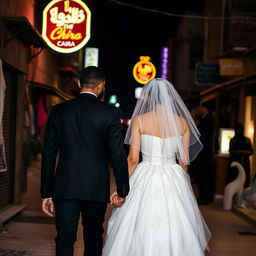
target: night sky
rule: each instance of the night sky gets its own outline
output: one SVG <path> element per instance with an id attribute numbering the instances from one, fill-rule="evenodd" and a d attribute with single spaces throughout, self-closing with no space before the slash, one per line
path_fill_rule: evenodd
<path id="1" fill-rule="evenodd" d="M 107 98 L 112 94 L 118 95 L 118 100 L 121 105 L 124 117 L 129 117 L 134 107 L 136 101 L 134 97 L 134 89 L 141 85 L 136 82 L 132 75 L 133 66 L 139 61 L 139 56 L 151 56 L 152 63 L 156 66 L 157 72 L 156 76 L 160 76 L 160 53 L 161 47 L 166 45 L 169 38 L 175 38 L 179 19 L 149 12 L 140 11 L 130 7 L 122 6 L 108 0 L 89 1 L 87 3 L 92 12 L 92 36 L 87 46 L 99 47 L 99 65 L 105 70 L 107 78 L 106 90 L 107 92 Z M 180 1 L 164 0 L 158 0 L 151 3 L 151 1 L 121 0 L 123 2 L 135 4 L 135 5 L 167 12 L 182 14 L 186 11 L 202 11 L 203 7 L 202 0 L 192 1 L 178 0 Z"/>

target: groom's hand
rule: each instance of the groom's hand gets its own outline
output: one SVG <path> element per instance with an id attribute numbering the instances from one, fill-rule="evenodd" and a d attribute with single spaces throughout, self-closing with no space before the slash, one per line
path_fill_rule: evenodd
<path id="1" fill-rule="evenodd" d="M 119 207 L 122 206 L 125 201 L 125 198 L 120 197 L 117 193 L 116 191 L 110 196 L 110 200 L 111 204 L 115 206 L 115 207 Z"/>
<path id="2" fill-rule="evenodd" d="M 44 213 L 51 217 L 55 216 L 54 215 L 54 204 L 52 199 L 44 199 L 42 202 L 42 209 Z"/>

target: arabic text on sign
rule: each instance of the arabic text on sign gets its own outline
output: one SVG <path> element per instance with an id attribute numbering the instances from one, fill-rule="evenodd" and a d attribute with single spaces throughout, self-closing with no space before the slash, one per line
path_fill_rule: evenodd
<path id="1" fill-rule="evenodd" d="M 85 19 L 85 15 L 83 10 L 79 10 L 79 8 L 74 8 L 70 7 L 69 10 L 68 14 L 66 14 L 63 12 L 59 12 L 58 9 L 60 8 L 56 7 L 55 7 L 50 10 L 50 12 L 51 16 L 50 21 L 58 26 L 62 26 L 66 24 L 77 24 L 82 23 Z"/>

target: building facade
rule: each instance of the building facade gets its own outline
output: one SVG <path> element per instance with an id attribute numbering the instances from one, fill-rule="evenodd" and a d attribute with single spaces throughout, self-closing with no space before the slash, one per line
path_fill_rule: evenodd
<path id="1" fill-rule="evenodd" d="M 81 66 L 81 52 L 66 55 L 57 53 L 48 48 L 41 35 L 42 17 L 42 11 L 44 7 L 49 1 L 24 0 L 10 0 L 8 1 L 1 1 L 0 16 L 0 56 L 4 81 L 6 86 L 4 97 L 1 94 L 1 100 L 4 108 L 2 121 L 5 155 L 7 168 L 0 173 L 0 211 L 12 205 L 16 205 L 21 203 L 21 195 L 26 191 L 27 173 L 27 167 L 32 156 L 40 151 L 41 142 L 43 138 L 44 129 L 51 106 L 64 100 L 68 100 L 74 96 L 74 91 L 76 91 L 77 73 Z"/>
<path id="2" fill-rule="evenodd" d="M 245 128 L 245 136 L 249 137 L 254 146 L 256 143 L 256 114 L 255 110 L 256 88 L 256 13 L 252 11 L 256 9 L 256 3 L 252 1 L 222 0 L 210 1 L 212 0 L 204 0 L 204 13 L 198 14 L 206 18 L 200 19 L 193 19 L 183 18 L 180 23 L 176 47 L 175 77 L 177 89 L 183 94 L 186 101 L 191 108 L 201 102 L 208 102 L 213 109 L 216 122 L 216 194 L 223 194 L 229 166 L 229 154 L 222 154 L 218 145 L 221 139 L 220 134 L 221 129 L 233 129 L 237 123 L 243 124 Z M 254 178 L 256 171 L 256 148 L 252 157 L 250 157 L 251 163 L 251 178 Z"/>

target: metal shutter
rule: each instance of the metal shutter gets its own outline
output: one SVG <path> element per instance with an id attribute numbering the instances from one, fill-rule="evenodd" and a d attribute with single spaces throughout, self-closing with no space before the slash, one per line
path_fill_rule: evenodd
<path id="1" fill-rule="evenodd" d="M 14 179 L 15 157 L 15 144 L 16 128 L 15 130 L 16 124 L 16 112 L 17 92 L 16 88 L 17 84 L 17 74 L 11 70 L 4 69 L 4 74 L 6 85 L 4 105 L 3 122 L 3 133 L 5 145 L 5 149 L 7 166 L 8 170 L 5 172 L 0 173 L 0 209 L 4 208 L 4 207 L 13 202 L 14 186 Z"/>

